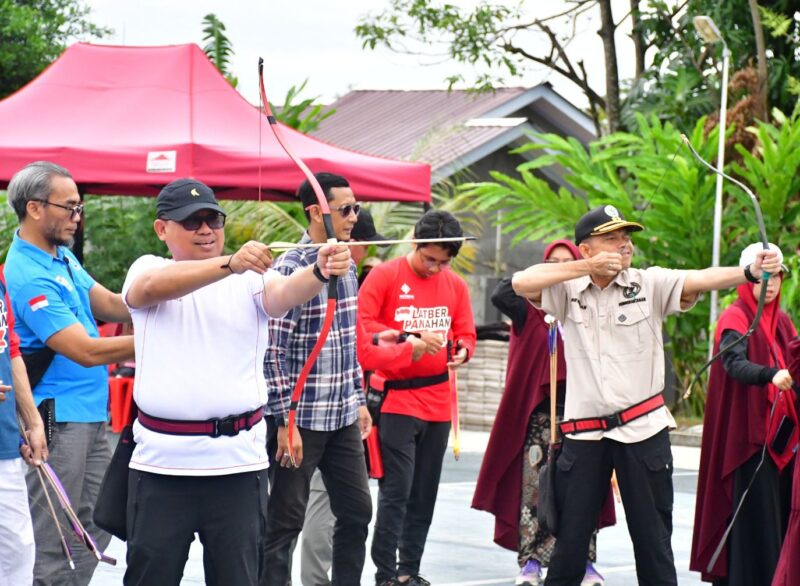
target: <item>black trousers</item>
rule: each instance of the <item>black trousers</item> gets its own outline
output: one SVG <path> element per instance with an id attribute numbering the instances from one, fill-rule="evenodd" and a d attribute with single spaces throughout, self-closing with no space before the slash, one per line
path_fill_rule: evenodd
<path id="1" fill-rule="evenodd" d="M 266 470 L 219 476 L 170 476 L 130 470 L 127 512 L 127 567 L 123 582 L 126 586 L 176 586 L 180 583 L 194 533 L 198 533 L 204 549 L 203 556 L 206 584 L 216 586 L 254 586 L 258 584 L 267 502 Z"/>
<path id="2" fill-rule="evenodd" d="M 332 584 L 339 586 L 350 586 L 360 584 L 365 557 L 368 526 L 373 512 L 362 441 L 356 423 L 330 433 L 300 429 L 303 445 L 303 460 L 300 469 L 274 467 L 267 519 L 267 533 L 265 543 L 265 571 L 261 582 L 262 586 L 285 586 L 290 578 L 289 566 L 292 542 L 302 530 L 309 493 L 310 480 L 315 469 L 319 468 L 329 494 L 332 512 L 336 518 L 333 535 Z"/>
<path id="3" fill-rule="evenodd" d="M 378 508 L 371 550 L 372 559 L 376 566 L 376 583 L 398 576 L 418 576 L 425 543 L 433 515 L 450 426 L 450 422 L 429 422 L 410 416 L 383 413 L 379 425 L 384 471 L 384 476 L 379 482 Z"/>
<path id="4" fill-rule="evenodd" d="M 677 586 L 677 580 L 671 543 L 673 499 L 672 472 L 672 457 L 668 433 L 666 428 L 642 442 L 627 444 L 608 439 L 593 441 L 565 439 L 557 462 L 556 493 L 560 518 L 558 536 L 545 582 L 546 586 L 579 586 L 584 575 L 591 535 L 596 528 L 599 512 L 607 494 L 612 471 L 615 470 L 626 515 L 629 533 L 633 542 L 638 582 L 642 586 Z"/>
<path id="5" fill-rule="evenodd" d="M 734 509 L 739 502 L 748 484 L 753 481 L 728 539 L 728 575 L 725 579 L 714 581 L 715 586 L 769 586 L 772 582 L 789 519 L 793 469 L 791 463 L 781 474 L 768 453 L 758 473 L 753 477 L 761 456 L 760 450 L 734 472 L 733 490 L 732 494 Z"/>

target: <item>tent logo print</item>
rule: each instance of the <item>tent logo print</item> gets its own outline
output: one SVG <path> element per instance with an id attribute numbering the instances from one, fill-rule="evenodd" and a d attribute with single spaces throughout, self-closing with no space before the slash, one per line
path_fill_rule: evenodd
<path id="1" fill-rule="evenodd" d="M 176 166 L 177 152 L 173 150 L 169 151 L 151 151 L 147 153 L 146 173 L 176 173 Z"/>

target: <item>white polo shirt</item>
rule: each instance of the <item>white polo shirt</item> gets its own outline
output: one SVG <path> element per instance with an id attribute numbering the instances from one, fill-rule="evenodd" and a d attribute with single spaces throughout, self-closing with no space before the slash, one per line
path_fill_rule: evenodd
<path id="1" fill-rule="evenodd" d="M 564 419 L 568 420 L 608 415 L 627 408 L 664 390 L 664 355 L 662 339 L 662 323 L 666 316 L 681 311 L 681 295 L 686 272 L 653 267 L 645 270 L 631 268 L 621 272 L 605 289 L 601 289 L 587 276 L 561 283 L 543 290 L 541 307 L 560 321 L 564 329 L 564 349 L 568 375 Z M 604 437 L 625 443 L 643 441 L 666 427 L 675 428 L 675 421 L 666 406 L 612 430 L 569 434 L 570 439 L 596 440 Z"/>
<path id="2" fill-rule="evenodd" d="M 240 275 L 232 275 L 180 298 L 139 309 L 129 307 L 134 325 L 136 360 L 134 399 L 141 411 L 156 417 L 179 420 L 205 420 L 239 414 L 257 409 L 266 403 L 266 385 L 263 373 L 263 360 L 268 338 L 267 317 L 260 294 L 275 273 L 271 270 L 263 276 L 250 271 Z M 136 420 L 133 428 L 136 445 L 130 464 L 130 468 L 158 474 L 204 476 L 223 475 L 267 468 L 266 426 L 263 420 L 248 431 L 243 431 L 234 437 L 186 436 L 163 434 L 146 429 Z M 136 260 L 129 270 L 122 291 L 123 299 L 135 279 L 145 271 L 174 264 L 174 260 L 148 255 Z"/>

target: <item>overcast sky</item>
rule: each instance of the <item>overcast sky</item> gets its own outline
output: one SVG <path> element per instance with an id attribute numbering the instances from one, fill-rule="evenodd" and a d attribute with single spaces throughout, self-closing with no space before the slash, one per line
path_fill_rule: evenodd
<path id="1" fill-rule="evenodd" d="M 262 55 L 265 60 L 265 81 L 270 101 L 280 104 L 289 88 L 308 78 L 307 96 L 321 96 L 323 101 L 329 102 L 353 89 L 444 89 L 446 76 L 460 71 L 470 78 L 470 72 L 452 62 L 431 64 L 433 60 L 395 54 L 384 50 L 374 51 L 362 49 L 353 30 L 363 16 L 386 5 L 386 0 L 229 0 L 225 2 L 199 0 L 85 0 L 92 9 L 91 21 L 113 28 L 114 33 L 100 41 L 107 44 L 156 45 L 196 43 L 202 46 L 202 21 L 206 14 L 214 12 L 225 25 L 235 53 L 232 68 L 239 81 L 239 90 L 250 102 L 257 103 L 257 58 Z M 604 92 L 602 45 L 597 33 L 598 16 L 594 14 L 582 22 L 573 49 L 584 55 L 595 89 Z M 513 84 L 531 86 L 545 80 L 551 81 L 559 92 L 582 106 L 585 102 L 575 87 L 542 67 L 533 70 Z M 558 8 L 561 0 L 529 0 L 530 10 L 543 17 Z M 616 19 L 624 16 L 628 1 L 618 0 Z M 475 0 L 451 0 L 455 5 L 466 6 L 473 5 Z M 626 61 L 621 65 L 623 77 L 629 75 L 630 65 Z"/>

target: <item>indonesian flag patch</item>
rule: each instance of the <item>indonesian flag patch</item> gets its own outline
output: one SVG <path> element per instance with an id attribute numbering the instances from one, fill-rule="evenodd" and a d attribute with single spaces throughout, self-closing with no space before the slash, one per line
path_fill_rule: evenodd
<path id="1" fill-rule="evenodd" d="M 41 295 L 33 298 L 28 301 L 29 305 L 32 311 L 36 311 L 40 309 L 48 306 L 49 304 L 47 300 L 46 295 Z"/>

